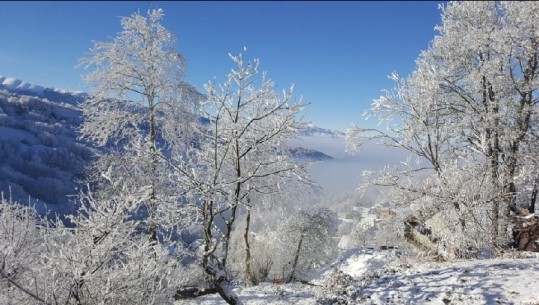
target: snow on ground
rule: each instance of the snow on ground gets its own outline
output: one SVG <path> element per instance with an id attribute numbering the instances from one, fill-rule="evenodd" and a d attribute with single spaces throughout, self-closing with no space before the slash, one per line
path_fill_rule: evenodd
<path id="1" fill-rule="evenodd" d="M 384 251 L 376 250 L 373 248 L 362 248 L 360 249 L 351 249 L 343 253 L 337 261 L 330 265 L 314 273 L 310 281 L 312 283 L 318 285 L 322 285 L 326 277 L 331 275 L 332 271 L 337 270 L 341 271 L 355 279 L 359 279 L 374 271 L 379 270 L 392 261 L 396 260 L 397 258 L 396 254 L 401 252 L 397 250 L 390 250 Z"/>
<path id="2" fill-rule="evenodd" d="M 235 289 L 235 293 L 239 293 L 241 301 L 247 305 L 263 305 L 267 304 L 282 305 L 287 304 L 308 305 L 312 305 L 316 304 L 315 287 L 298 283 L 278 285 L 270 283 L 262 283 L 256 287 L 252 287 L 241 289 Z M 208 305 L 223 305 L 228 304 L 222 300 L 218 294 L 214 294 L 212 295 L 208 295 L 191 300 L 185 300 L 177 301 L 174 305 L 193 305 L 197 304 Z"/>
<path id="3" fill-rule="evenodd" d="M 235 288 L 234 292 L 239 295 L 242 302 L 247 305 L 264 305 L 268 304 L 279 305 L 289 304 L 306 305 L 315 305 L 318 287 L 301 283 L 279 284 L 274 284 L 270 282 L 264 282 L 255 287 L 239 288 Z M 175 302 L 175 305 L 227 305 L 217 293 L 211 295 L 207 295 L 193 299 L 179 300 Z"/>
<path id="4" fill-rule="evenodd" d="M 430 262 L 415 256 L 400 256 L 401 252 L 397 250 L 356 249 L 345 252 L 337 262 L 317 272 L 310 281 L 311 285 L 298 283 L 279 285 L 264 283 L 258 286 L 235 290 L 245 304 L 257 305 L 268 304 L 317 304 L 317 297 L 324 297 L 321 286 L 333 270 L 339 270 L 351 276 L 354 284 L 348 288 L 347 304 L 447 304 L 470 305 L 489 304 L 539 305 L 539 254 L 530 253 L 524 258 L 501 258 L 481 260 L 448 262 L 444 263 Z M 191 300 L 177 301 L 176 305 L 189 304 L 227 304 L 217 295 L 209 295 Z"/>
<path id="5" fill-rule="evenodd" d="M 385 269 L 379 277 L 364 287 L 357 290 L 355 299 L 358 304 L 460 304 L 464 305 L 481 304 L 539 304 L 539 258 L 517 259 L 504 258 L 506 259 L 497 259 L 455 262 L 449 263 L 429 263 L 391 269 Z"/>

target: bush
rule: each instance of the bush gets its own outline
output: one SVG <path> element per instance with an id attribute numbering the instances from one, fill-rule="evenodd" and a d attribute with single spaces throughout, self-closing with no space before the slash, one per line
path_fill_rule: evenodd
<path id="1" fill-rule="evenodd" d="M 323 288 L 324 292 L 328 294 L 341 295 L 346 294 L 347 288 L 353 284 L 354 282 L 353 278 L 349 275 L 345 273 L 340 270 L 335 270 L 329 274 L 325 279 L 323 284 Z"/>

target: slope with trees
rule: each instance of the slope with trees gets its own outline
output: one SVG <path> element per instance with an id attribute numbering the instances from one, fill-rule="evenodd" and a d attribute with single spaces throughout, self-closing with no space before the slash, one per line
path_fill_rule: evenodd
<path id="1" fill-rule="evenodd" d="M 64 213 L 68 213 L 74 210 L 70 205 L 70 198 L 77 195 L 77 188 L 84 184 L 85 176 L 84 169 L 92 160 L 92 147 L 86 143 L 77 139 L 77 129 L 81 123 L 81 113 L 73 100 L 79 100 L 80 96 L 65 92 L 60 99 L 53 99 L 50 95 L 40 94 L 34 94 L 28 91 L 15 91 L 0 84 L 0 191 L 23 203 L 34 205 L 42 215 L 49 211 Z M 51 89 L 43 91 L 51 93 L 58 92 Z"/>
<path id="2" fill-rule="evenodd" d="M 408 160 L 404 167 L 391 169 L 379 174 L 368 173 L 367 184 L 387 186 L 393 191 L 386 197 L 386 201 L 410 206 L 422 222 L 441 212 L 445 219 L 442 227 L 454 228 L 452 234 L 441 237 L 463 251 L 485 247 L 502 249 L 510 246 L 510 213 L 528 206 L 534 185 L 537 154 L 533 149 L 536 138 L 538 66 L 539 34 L 536 16 L 539 6 L 533 2 L 451 2 L 442 8 L 442 24 L 436 28 L 439 32 L 427 50 L 422 52 L 416 63 L 416 68 L 408 78 L 401 78 L 394 74 L 392 78 L 397 82 L 397 87 L 374 102 L 372 108 L 366 112 L 367 116 L 374 115 L 387 126 L 387 130 L 369 130 L 353 127 L 349 133 L 350 144 L 358 149 L 365 141 L 378 139 L 386 145 L 404 148 L 417 158 L 417 162 Z"/>

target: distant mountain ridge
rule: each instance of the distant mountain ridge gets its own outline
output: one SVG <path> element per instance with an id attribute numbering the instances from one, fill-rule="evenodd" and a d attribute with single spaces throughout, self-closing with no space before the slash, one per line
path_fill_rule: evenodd
<path id="1" fill-rule="evenodd" d="M 340 131 L 322 128 L 314 125 L 315 124 L 309 123 L 305 123 L 302 127 L 302 129 L 299 133 L 300 136 L 315 136 L 330 137 L 343 138 L 345 137 L 345 133 Z"/>
<path id="2" fill-rule="evenodd" d="M 288 149 L 288 150 L 291 156 L 296 159 L 300 161 L 322 161 L 331 160 L 334 158 L 319 151 L 302 147 L 292 147 Z"/>
<path id="3" fill-rule="evenodd" d="M 69 202 L 69 195 L 76 195 L 84 180 L 84 170 L 91 162 L 94 148 L 91 144 L 78 140 L 78 129 L 83 120 L 79 105 L 89 97 L 88 93 L 39 86 L 31 84 L 15 78 L 0 76 L 0 191 L 18 201 L 25 203 L 30 199 L 42 213 L 51 208 L 56 211 L 66 211 L 72 208 Z M 333 159 L 333 157 L 316 150 L 303 147 L 299 144 L 288 147 L 290 155 L 300 162 L 311 161 L 327 161 Z M 312 124 L 305 124 L 303 130 L 299 133 L 299 137 L 326 138 L 343 137 L 343 133 L 318 127 Z"/>
<path id="4" fill-rule="evenodd" d="M 4 89 L 11 93 L 14 93 L 29 96 L 44 98 L 50 101 L 57 102 L 62 102 L 75 105 L 82 103 L 84 100 L 88 98 L 88 94 L 84 92 L 53 88 L 48 88 L 37 85 L 31 84 L 15 78 L 0 76 L 0 89 Z"/>

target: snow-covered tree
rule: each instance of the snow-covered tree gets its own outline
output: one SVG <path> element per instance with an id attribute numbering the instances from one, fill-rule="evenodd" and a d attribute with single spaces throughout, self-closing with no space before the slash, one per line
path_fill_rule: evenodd
<path id="1" fill-rule="evenodd" d="M 290 244 L 296 242 L 289 239 L 290 235 L 297 236 L 296 232 L 292 233 L 286 230 L 289 219 L 299 219 L 290 215 L 297 215 L 298 209 L 314 209 L 313 204 L 317 198 L 317 193 L 311 193 L 300 183 L 294 186 L 290 183 L 278 193 L 252 195 L 257 205 L 252 205 L 250 212 L 249 241 L 250 265 L 251 271 L 249 275 L 253 284 L 257 284 L 262 281 L 271 278 L 285 278 L 284 272 L 288 272 L 293 255 Z M 245 275 L 245 238 L 247 217 L 241 217 L 237 222 L 238 229 L 233 231 L 231 235 L 229 257 L 227 267 L 230 272 L 240 274 L 244 282 L 249 281 L 244 279 Z"/>
<path id="2" fill-rule="evenodd" d="M 126 185 L 121 185 L 121 190 L 107 199 L 93 198 L 91 192 L 81 196 L 81 207 L 78 214 L 70 217 L 70 227 L 65 226 L 61 220 L 54 219 L 47 222 L 37 217 L 33 209 L 2 200 L 0 207 L 0 237 L 2 266 L 0 270 L 0 294 L 4 304 L 172 304 L 182 269 L 179 263 L 179 258 L 169 252 L 167 242 L 155 243 L 144 234 L 140 221 L 133 218 L 134 210 L 140 208 L 140 202 L 144 201 L 151 189 L 126 189 Z"/>
<path id="3" fill-rule="evenodd" d="M 40 220 L 35 210 L 29 207 L 24 206 L 5 198 L 3 194 L 0 195 L 0 303 L 5 304 L 36 304 L 43 303 L 44 298 L 36 288 L 40 273 L 36 272 L 40 255 L 45 249 L 43 249 L 43 241 L 39 233 L 39 227 L 45 224 Z"/>
<path id="4" fill-rule="evenodd" d="M 202 125 L 197 135 L 199 146 L 187 154 L 182 155 L 184 166 L 177 168 L 184 185 L 189 187 L 194 197 L 200 202 L 203 230 L 203 254 L 201 260 L 205 270 L 217 287 L 221 296 L 231 304 L 239 302 L 228 288 L 229 282 L 226 268 L 232 230 L 239 230 L 236 224 L 238 217 L 245 215 L 244 241 L 246 245 L 244 277 L 248 283 L 251 266 L 249 239 L 251 208 L 257 204 L 257 196 L 279 192 L 295 181 L 310 183 L 306 178 L 305 165 L 296 164 L 287 152 L 286 142 L 295 136 L 301 125 L 300 113 L 305 106 L 299 101 L 292 101 L 292 89 L 280 96 L 273 89 L 275 83 L 258 73 L 258 60 L 245 63 L 242 54 L 231 57 L 237 66 L 228 75 L 226 81 L 218 86 L 212 83 L 206 84 L 207 98 L 202 104 L 201 110 L 208 122 Z"/>
<path id="5" fill-rule="evenodd" d="M 286 220 L 282 227 L 281 236 L 283 240 L 281 254 L 287 258 L 287 263 L 284 267 L 283 274 L 288 282 L 299 279 L 308 270 L 317 267 L 334 254 L 338 241 L 335 236 L 338 227 L 336 214 L 327 209 L 321 208 L 314 210 L 301 210 L 291 214 Z"/>
<path id="6" fill-rule="evenodd" d="M 139 303 L 152 304 L 163 304 L 170 303 L 177 287 L 174 283 L 179 277 L 179 267 L 173 256 L 169 255 L 166 240 L 162 243 L 154 243 L 141 230 L 143 226 L 139 220 L 133 219 L 132 215 L 151 191 L 150 187 L 143 189 L 135 188 L 127 189 L 125 185 L 119 185 L 118 196 L 112 196 L 106 199 L 96 199 L 89 194 L 84 197 L 79 214 L 71 219 L 75 228 L 67 228 L 56 222 L 53 232 L 45 235 L 45 243 L 49 250 L 43 268 L 57 275 L 50 280 L 49 285 L 57 297 L 73 303 L 90 304 L 94 299 L 104 303 L 125 304 Z M 59 289 L 51 287 L 64 287 Z"/>
<path id="7" fill-rule="evenodd" d="M 523 191 L 534 188 L 529 185 L 532 180 L 522 175 L 538 154 L 527 148 L 535 141 L 534 124 L 537 120 L 537 95 L 539 72 L 537 57 L 539 49 L 538 19 L 533 16 L 539 12 L 539 6 L 533 2 L 452 2 L 442 7 L 442 24 L 436 27 L 439 33 L 426 51 L 422 52 L 416 63 L 416 68 L 409 77 L 402 79 L 394 75 L 398 86 L 374 102 L 372 108 L 365 114 L 377 116 L 387 127 L 386 131 L 351 128 L 349 135 L 350 143 L 357 148 L 367 139 L 380 139 L 386 145 L 403 148 L 418 156 L 421 162 L 415 164 L 407 163 L 408 169 L 387 172 L 369 180 L 374 184 L 391 186 L 400 202 L 430 207 L 423 210 L 426 220 L 442 210 L 456 217 L 459 231 L 467 242 L 477 239 L 478 230 L 483 230 L 482 242 L 500 247 L 507 247 L 510 209 L 516 210 Z M 419 175 L 430 178 L 421 182 L 416 179 Z M 488 220 L 490 229 L 484 230 Z"/>
<path id="8" fill-rule="evenodd" d="M 157 239 L 158 218 L 164 218 L 162 214 L 171 212 L 179 198 L 174 186 L 169 183 L 170 164 L 166 154 L 173 150 L 183 150 L 182 144 L 187 142 L 190 124 L 194 119 L 191 114 L 199 96 L 195 89 L 183 81 L 184 67 L 184 59 L 175 49 L 175 37 L 160 24 L 164 13 L 160 8 L 148 11 L 147 17 L 136 13 L 129 17 L 121 17 L 122 30 L 112 42 L 95 42 L 90 52 L 90 56 L 81 60 L 81 65 L 93 69 L 83 78 L 92 88 L 91 97 L 82 106 L 85 119 L 80 131 L 83 138 L 96 142 L 100 146 L 106 147 L 105 152 L 93 170 L 97 181 L 115 180 L 136 185 L 140 187 L 150 186 L 151 191 L 144 205 L 148 215 L 147 228 L 152 239 Z"/>

